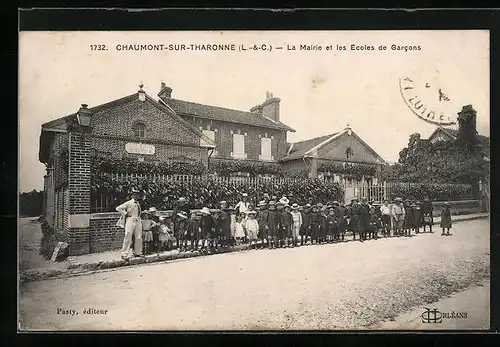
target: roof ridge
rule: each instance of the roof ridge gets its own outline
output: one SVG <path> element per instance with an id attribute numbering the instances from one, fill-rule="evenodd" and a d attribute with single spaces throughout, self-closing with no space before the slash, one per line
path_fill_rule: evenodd
<path id="1" fill-rule="evenodd" d="M 182 102 L 200 105 L 201 106 L 205 106 L 212 107 L 216 108 L 230 111 L 234 111 L 246 113 L 250 114 L 265 117 L 260 114 L 249 111 L 239 110 L 240 109 L 235 109 L 219 106 L 208 104 L 204 104 L 199 102 L 189 101 L 181 99 L 175 98 L 170 98 L 170 99 Z"/>
<path id="2" fill-rule="evenodd" d="M 333 133 L 326 135 L 319 136 L 306 140 L 295 142 L 292 143 L 294 144 L 298 144 L 307 142 L 316 140 L 322 138 L 331 137 L 338 134 L 340 132 L 336 132 L 334 133 Z"/>

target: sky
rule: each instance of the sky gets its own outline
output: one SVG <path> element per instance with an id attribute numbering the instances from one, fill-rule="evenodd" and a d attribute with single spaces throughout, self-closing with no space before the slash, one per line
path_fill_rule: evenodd
<path id="1" fill-rule="evenodd" d="M 417 132 L 427 138 L 437 127 L 422 121 L 408 108 L 400 93 L 399 78 L 410 77 L 417 82 L 436 81 L 449 98 L 446 109 L 453 120 L 464 105 L 471 104 L 477 112 L 477 126 L 479 134 L 489 136 L 489 31 L 445 31 L 436 31 L 220 31 L 94 32 L 21 32 L 19 38 L 19 191 L 43 190 L 44 165 L 38 161 L 39 140 L 41 124 L 76 112 L 83 103 L 93 107 L 135 93 L 142 82 L 145 92 L 156 99 L 162 81 L 173 89 L 173 98 L 246 111 L 264 101 L 267 90 L 280 99 L 280 120 L 297 131 L 288 135 L 288 141 L 293 142 L 338 132 L 348 125 L 389 163 L 397 161 L 399 151 L 407 145 L 410 134 Z M 118 51 L 116 46 L 131 44 L 235 44 L 237 51 Z M 267 44 L 267 51 L 238 51 L 240 45 L 248 46 Z M 392 50 L 391 46 L 420 46 L 420 50 Z M 323 50 L 300 50 L 300 44 L 321 46 Z M 373 46 L 375 50 L 351 50 L 351 46 Z M 91 45 L 106 45 L 107 51 L 92 50 Z M 337 50 L 337 45 L 346 46 L 346 50 Z M 378 50 L 379 45 L 385 45 L 387 50 Z"/>

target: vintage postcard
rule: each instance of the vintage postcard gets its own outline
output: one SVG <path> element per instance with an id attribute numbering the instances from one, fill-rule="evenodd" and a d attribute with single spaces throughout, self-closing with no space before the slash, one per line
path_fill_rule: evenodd
<path id="1" fill-rule="evenodd" d="M 18 331 L 270 330 L 486 330 L 490 328 L 490 147 L 489 32 L 468 30 L 414 31 L 21 31 L 19 37 L 19 292 Z"/>

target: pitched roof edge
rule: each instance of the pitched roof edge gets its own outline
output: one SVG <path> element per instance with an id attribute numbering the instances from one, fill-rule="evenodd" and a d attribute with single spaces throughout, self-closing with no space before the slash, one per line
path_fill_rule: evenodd
<path id="1" fill-rule="evenodd" d="M 317 145 L 313 147 L 309 150 L 304 153 L 304 157 L 309 155 L 315 151 L 316 150 L 322 147 L 328 143 L 346 132 L 346 130 L 341 131 L 333 135 L 324 141 Z"/>
<path id="2" fill-rule="evenodd" d="M 167 111 L 170 113 L 188 129 L 194 133 L 196 135 L 203 139 L 204 142 L 208 144 L 208 146 L 203 146 L 201 147 L 215 148 L 216 146 L 214 142 L 197 129 L 194 127 L 188 122 L 183 119 L 169 106 L 162 100 L 160 98 L 158 102 L 147 94 L 146 93 L 146 97 L 149 101 L 153 102 L 153 104 L 161 109 L 163 108 L 166 109 L 162 111 Z"/>

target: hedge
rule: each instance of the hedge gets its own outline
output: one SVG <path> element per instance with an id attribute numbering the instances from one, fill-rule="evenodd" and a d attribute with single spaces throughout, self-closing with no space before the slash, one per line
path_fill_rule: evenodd
<path id="1" fill-rule="evenodd" d="M 389 195 L 393 200 L 396 196 L 405 199 L 420 201 L 427 197 L 432 201 L 452 201 L 472 199 L 472 185 L 454 184 L 441 184 L 419 183 L 393 183 L 389 185 Z"/>

